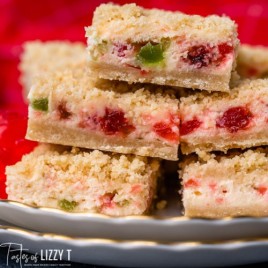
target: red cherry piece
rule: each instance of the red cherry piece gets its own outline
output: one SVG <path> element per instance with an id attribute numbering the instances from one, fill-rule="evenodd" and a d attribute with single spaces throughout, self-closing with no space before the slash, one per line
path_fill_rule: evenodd
<path id="1" fill-rule="evenodd" d="M 159 122 L 159 123 L 154 124 L 153 129 L 155 133 L 161 137 L 170 141 L 175 141 L 175 142 L 179 140 L 179 134 L 174 132 L 172 129 L 172 126 L 174 126 L 174 124 L 168 124 L 163 122 Z"/>
<path id="2" fill-rule="evenodd" d="M 264 195 L 266 192 L 267 191 L 267 187 L 263 186 L 260 186 L 255 189 L 257 190 L 259 194 Z"/>
<path id="3" fill-rule="evenodd" d="M 101 206 L 103 209 L 108 208 L 112 208 L 114 205 L 113 198 L 115 197 L 115 193 L 107 193 L 103 195 L 100 198 Z"/>
<path id="4" fill-rule="evenodd" d="M 190 47 L 188 51 L 187 58 L 188 62 L 192 65 L 199 69 L 199 68 L 208 66 L 212 61 L 212 55 L 208 47 L 207 47 L 203 45 L 195 45 L 197 46 Z"/>
<path id="5" fill-rule="evenodd" d="M 194 187 L 199 187 L 200 185 L 200 184 L 197 180 L 193 179 L 189 179 L 185 184 L 184 182 L 184 186 L 185 188 Z"/>
<path id="6" fill-rule="evenodd" d="M 228 44 L 229 43 L 222 43 L 218 45 L 219 53 L 222 55 L 220 56 L 224 56 L 232 52 L 233 50 L 233 46 Z"/>
<path id="7" fill-rule="evenodd" d="M 99 117 L 98 120 L 99 120 L 99 124 L 103 132 L 107 135 L 113 135 L 119 133 L 124 134 L 128 134 L 135 130 L 135 127 L 129 123 L 125 116 L 124 112 L 120 110 L 115 110 L 108 108 L 105 109 L 105 114 L 103 117 Z"/>
<path id="8" fill-rule="evenodd" d="M 180 134 L 181 136 L 190 134 L 191 133 L 197 129 L 201 126 L 202 122 L 195 118 L 194 119 L 187 121 L 181 123 L 180 130 Z"/>
<path id="9" fill-rule="evenodd" d="M 208 66 L 209 65 L 213 63 L 219 64 L 221 62 L 225 59 L 227 55 L 233 52 L 233 46 L 227 43 L 220 43 L 220 44 L 212 46 L 208 44 L 202 45 L 196 45 L 189 48 L 188 51 L 187 58 L 183 60 L 185 60 L 192 65 L 194 65 L 197 69 Z"/>
<path id="10" fill-rule="evenodd" d="M 115 43 L 113 49 L 113 53 L 117 55 L 119 57 L 124 57 L 127 55 L 125 54 L 129 49 L 127 44 L 118 43 Z"/>
<path id="11" fill-rule="evenodd" d="M 224 60 L 228 54 L 232 53 L 233 51 L 233 46 L 228 44 L 229 43 L 222 43 L 218 45 L 219 56 L 218 54 L 216 62 L 219 62 L 217 63 L 224 61 Z"/>
<path id="12" fill-rule="evenodd" d="M 63 120 L 65 119 L 69 119 L 72 115 L 73 114 L 69 111 L 68 111 L 67 107 L 66 102 L 62 102 L 58 105 L 57 110 L 59 118 Z"/>
<path id="13" fill-rule="evenodd" d="M 231 133 L 236 133 L 237 131 L 245 129 L 249 124 L 253 116 L 249 109 L 245 107 L 241 107 L 239 106 L 237 107 L 233 107 L 224 112 L 224 114 L 216 120 L 216 126 L 219 128 L 225 128 Z"/>

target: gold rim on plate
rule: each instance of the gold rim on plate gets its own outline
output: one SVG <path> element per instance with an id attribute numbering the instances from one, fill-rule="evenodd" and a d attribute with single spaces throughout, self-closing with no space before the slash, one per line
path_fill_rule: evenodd
<path id="1" fill-rule="evenodd" d="M 209 221 L 230 221 L 236 219 L 254 218 L 259 219 L 268 219 L 268 217 L 256 217 L 258 216 L 250 217 L 225 217 L 212 219 L 208 218 L 198 218 L 183 216 L 176 216 L 168 217 L 164 216 L 146 215 L 140 215 L 115 217 L 98 213 L 80 212 L 69 212 L 55 208 L 45 207 L 35 206 L 26 204 L 16 201 L 4 199 L 0 199 L 0 203 L 6 203 L 19 207 L 21 207 L 29 209 L 34 209 L 43 211 L 47 211 L 59 214 L 71 216 L 84 216 L 96 218 L 109 219 L 113 219 L 140 220 L 159 220 L 180 221 L 200 220 Z"/>
<path id="2" fill-rule="evenodd" d="M 268 242 L 268 237 L 258 238 L 237 239 L 233 240 L 219 241 L 201 241 L 167 242 L 161 242 L 149 240 L 120 240 L 100 238 L 80 238 L 50 233 L 44 233 L 33 231 L 31 231 L 17 227 L 13 227 L 4 225 L 0 225 L 0 230 L 4 230 L 15 233 L 20 234 L 31 236 L 37 236 L 45 238 L 52 239 L 70 241 L 75 241 L 88 242 L 94 244 L 125 244 L 141 246 L 155 246 L 159 245 L 168 246 L 179 246 L 196 247 L 202 245 L 213 245 L 240 244 L 254 242 Z"/>

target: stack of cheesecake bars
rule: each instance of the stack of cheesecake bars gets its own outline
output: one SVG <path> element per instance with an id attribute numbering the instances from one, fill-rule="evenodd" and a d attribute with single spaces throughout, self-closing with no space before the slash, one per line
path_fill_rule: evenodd
<path id="1" fill-rule="evenodd" d="M 262 78 L 268 74 L 268 49 L 263 47 L 239 46 L 236 23 L 227 17 L 214 16 L 202 17 L 197 15 L 191 16 L 178 12 L 171 12 L 154 9 L 144 9 L 133 4 L 123 5 L 103 4 L 95 10 L 92 26 L 86 28 L 87 48 L 82 43 L 58 42 L 28 42 L 25 47 L 20 66 L 25 93 L 28 97 L 29 111 L 27 138 L 41 143 L 32 153 L 24 156 L 21 162 L 6 168 L 8 199 L 32 205 L 58 208 L 74 212 L 94 212 L 115 216 L 138 215 L 148 213 L 157 190 L 157 182 L 161 174 L 161 160 L 176 161 L 182 186 L 182 200 L 186 216 L 213 218 L 228 216 L 268 216 L 268 150 L 262 145 L 268 145 L 268 80 Z M 181 197 L 178 192 L 178 202 Z"/>

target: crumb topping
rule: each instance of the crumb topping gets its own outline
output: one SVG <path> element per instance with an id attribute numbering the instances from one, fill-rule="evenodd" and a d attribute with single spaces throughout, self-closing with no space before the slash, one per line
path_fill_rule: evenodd
<path id="1" fill-rule="evenodd" d="M 147 40 L 159 41 L 159 36 L 172 38 L 178 36 L 192 38 L 210 39 L 211 40 L 220 39 L 224 41 L 231 39 L 236 38 L 236 25 L 234 21 L 225 16 L 221 17 L 215 15 L 204 17 L 197 15 L 186 15 L 180 12 L 174 12 L 155 9 L 145 9 L 134 4 L 127 4 L 122 6 L 111 4 L 101 4 L 95 11 L 92 26 L 87 28 L 86 29 L 86 36 L 90 38 L 101 38 L 102 40 L 113 39 L 131 40 L 134 42 L 149 41 Z"/>
<path id="2" fill-rule="evenodd" d="M 89 151 L 76 148 L 67 149 L 64 147 L 49 145 L 41 145 L 36 148 L 34 152 L 24 156 L 21 162 L 19 162 L 13 166 L 7 168 L 7 175 L 15 170 L 19 172 L 23 171 L 23 175 L 32 177 L 34 173 L 38 173 L 41 169 L 43 173 L 56 174 L 64 177 L 68 176 L 80 178 L 85 177 L 95 178 L 99 180 L 109 180 L 121 182 L 146 182 L 148 179 L 148 174 L 151 174 L 159 169 L 159 160 L 138 156 L 103 153 L 103 152 L 97 150 Z"/>

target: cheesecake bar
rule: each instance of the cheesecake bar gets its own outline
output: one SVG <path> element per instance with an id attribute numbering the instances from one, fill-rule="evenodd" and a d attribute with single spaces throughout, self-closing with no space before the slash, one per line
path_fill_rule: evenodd
<path id="1" fill-rule="evenodd" d="M 24 44 L 23 48 L 23 52 L 21 56 L 21 61 L 19 67 L 21 74 L 20 80 L 24 88 L 25 94 L 27 96 L 34 79 L 37 75 L 43 75 L 50 72 L 59 71 L 63 71 L 67 69 L 75 70 L 76 69 L 83 69 L 86 65 L 86 47 L 83 43 L 79 42 L 59 41 L 49 41 L 45 42 L 37 41 L 29 41 Z"/>
<path id="2" fill-rule="evenodd" d="M 231 148 L 245 148 L 268 144 L 268 79 L 259 79 L 255 80 L 246 80 L 241 82 L 236 88 L 232 89 L 231 94 L 223 93 L 219 93 L 207 94 L 203 92 L 181 98 L 180 107 L 181 120 L 180 131 L 182 152 L 186 154 L 194 152 L 198 149 L 205 151 L 219 150 L 220 151 L 226 151 Z"/>
<path id="3" fill-rule="evenodd" d="M 143 156 L 157 157 L 170 160 L 177 160 L 179 140 L 179 101 L 171 90 L 165 90 L 149 85 L 129 85 L 123 82 L 96 80 L 92 79 L 86 72 L 80 73 L 66 71 L 39 78 L 32 87 L 29 94 L 29 116 L 27 134 L 28 139 L 40 142 L 57 144 L 129 154 L 135 154 Z"/>
<path id="4" fill-rule="evenodd" d="M 227 17 L 214 16 L 203 17 L 196 15 L 191 16 L 178 12 L 173 12 L 154 9 L 145 9 L 134 4 L 127 4 L 122 6 L 111 4 L 102 4 L 95 11 L 92 26 L 86 28 L 90 68 L 93 74 L 101 78 L 127 81 L 131 83 L 136 82 L 144 82 L 190 88 L 196 88 L 211 91 L 229 91 L 229 84 L 232 71 L 235 66 L 238 42 L 236 23 Z"/>
<path id="5" fill-rule="evenodd" d="M 144 157 L 104 153 L 98 150 L 90 151 L 83 151 L 76 148 L 69 149 L 59 146 L 45 145 L 41 145 L 33 152 L 24 156 L 22 160 L 14 165 L 6 168 L 7 182 L 7 189 L 8 199 L 36 206 L 56 208 L 65 210 L 71 212 L 81 212 L 102 213 L 107 215 L 116 216 L 138 215 L 146 213 L 150 207 L 156 191 L 157 179 L 159 172 L 159 161 L 155 159 L 151 159 Z"/>
<path id="6" fill-rule="evenodd" d="M 263 78 L 268 77 L 268 47 L 261 46 L 241 45 L 238 52 L 237 63 L 237 71 L 239 75 L 243 78 Z"/>
<path id="7" fill-rule="evenodd" d="M 222 156 L 212 157 L 206 161 L 196 161 L 186 158 L 181 165 L 181 174 L 183 189 L 183 203 L 185 211 L 185 215 L 191 217 L 216 218 L 235 216 L 268 216 L 268 179 L 267 175 L 268 171 L 268 149 L 261 149 L 249 150 L 242 153 L 230 154 Z"/>

